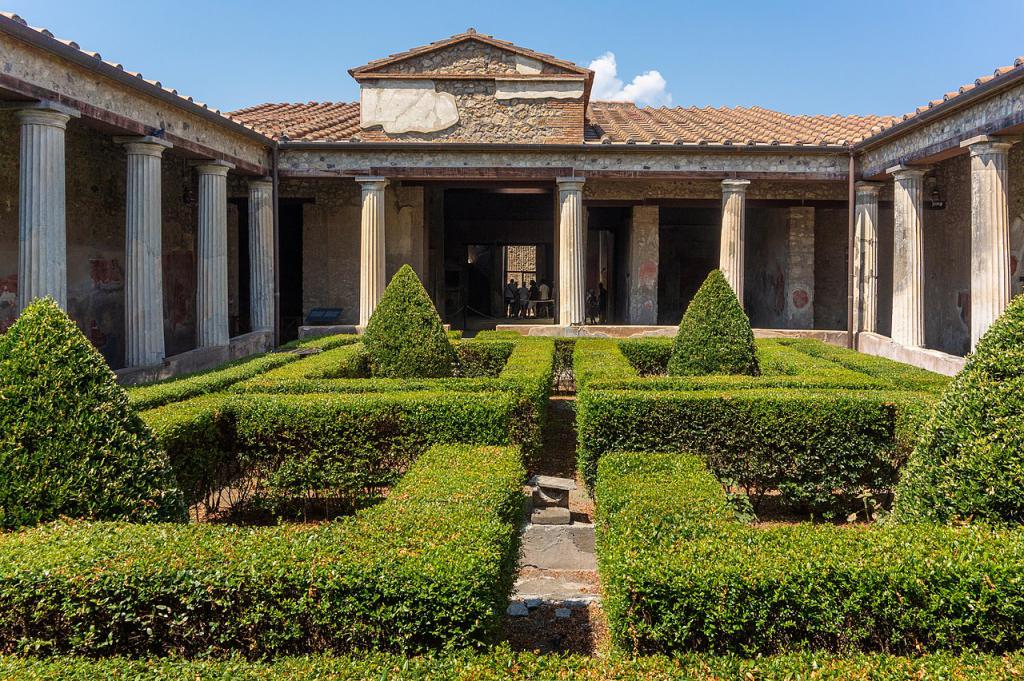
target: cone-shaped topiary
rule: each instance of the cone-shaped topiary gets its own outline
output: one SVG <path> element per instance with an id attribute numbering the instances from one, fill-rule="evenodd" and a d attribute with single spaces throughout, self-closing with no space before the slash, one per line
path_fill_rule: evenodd
<path id="1" fill-rule="evenodd" d="M 413 269 L 408 265 L 403 265 L 389 283 L 367 325 L 363 337 L 363 343 L 368 355 L 371 371 L 374 376 L 397 378 L 434 378 L 452 376 L 455 354 L 436 309 Z"/>
<path id="2" fill-rule="evenodd" d="M 716 269 L 710 273 L 689 304 L 679 326 L 668 367 L 669 375 L 740 374 L 755 375 L 759 373 L 752 330 L 748 319 L 734 292 L 721 271 Z"/>
<path id="3" fill-rule="evenodd" d="M 185 520 L 185 510 L 165 453 L 159 451 L 149 430 L 129 407 L 126 392 L 118 386 L 104 359 L 54 301 L 45 298 L 30 304 L 0 339 L 0 527 L 14 528 L 64 516 L 93 519 L 145 521 Z"/>
<path id="4" fill-rule="evenodd" d="M 983 336 L 963 369 L 946 389 L 906 466 L 896 492 L 893 515 L 900 522 L 920 521 L 954 523 L 975 519 L 995 523 L 1024 523 L 1024 296 L 1018 296 Z"/>

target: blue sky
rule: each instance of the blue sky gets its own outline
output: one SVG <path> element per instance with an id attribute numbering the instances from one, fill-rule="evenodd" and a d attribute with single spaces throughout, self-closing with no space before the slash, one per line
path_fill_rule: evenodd
<path id="1" fill-rule="evenodd" d="M 901 114 L 1024 54 L 1024 0 L 932 0 L 928 2 L 809 1 L 647 2 L 640 0 L 453 2 L 441 0 L 355 2 L 188 0 L 161 3 L 76 0 L 0 0 L 0 6 L 110 59 L 216 107 L 228 110 L 265 101 L 354 101 L 359 92 L 346 70 L 377 58 L 463 31 L 468 27 L 585 65 L 612 52 L 621 88 L 604 78 L 601 88 L 612 96 L 639 95 L 656 104 L 671 100 L 672 105 L 758 105 L 791 113 L 860 113 Z M 608 57 L 598 63 L 606 77 L 610 73 Z"/>

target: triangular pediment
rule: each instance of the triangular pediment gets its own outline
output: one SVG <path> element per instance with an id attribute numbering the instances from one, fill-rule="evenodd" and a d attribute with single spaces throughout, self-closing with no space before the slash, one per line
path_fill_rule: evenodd
<path id="1" fill-rule="evenodd" d="M 582 78 L 589 81 L 592 76 L 592 72 L 575 64 L 478 33 L 471 29 L 452 37 L 368 63 L 348 72 L 356 79 L 408 77 L 460 78 L 523 77 L 554 78 Z"/>

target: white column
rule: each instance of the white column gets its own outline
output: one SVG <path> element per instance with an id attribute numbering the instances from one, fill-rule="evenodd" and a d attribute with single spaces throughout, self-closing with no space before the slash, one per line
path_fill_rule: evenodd
<path id="1" fill-rule="evenodd" d="M 263 331 L 272 330 L 274 326 L 274 268 L 273 219 L 273 183 L 266 178 L 249 181 L 249 212 L 248 217 L 250 268 L 250 305 L 251 325 L 252 331 Z"/>
<path id="2" fill-rule="evenodd" d="M 720 268 L 733 289 L 741 305 L 743 305 L 744 283 L 745 206 L 745 197 L 750 181 L 739 179 L 727 179 L 722 181 L 722 214 L 720 256 Z"/>
<path id="3" fill-rule="evenodd" d="M 198 174 L 199 188 L 197 260 L 197 348 L 228 345 L 229 341 L 227 247 L 227 173 L 234 165 L 223 161 L 201 162 L 195 166 Z"/>
<path id="4" fill-rule="evenodd" d="M 152 137 L 116 137 L 115 141 L 124 145 L 127 155 L 125 252 L 125 311 L 126 367 L 157 366 L 165 357 L 162 285 L 162 215 L 161 160 L 163 152 L 172 145 L 163 139 Z"/>
<path id="5" fill-rule="evenodd" d="M 556 179 L 559 195 L 559 278 L 558 282 L 559 300 L 559 324 L 565 326 L 585 323 L 585 266 L 586 254 L 585 229 L 582 204 L 582 190 L 585 180 L 581 177 L 562 177 Z"/>
<path id="6" fill-rule="evenodd" d="M 16 115 L 20 122 L 19 208 L 19 263 L 18 310 L 22 309 L 34 299 L 50 295 L 63 309 L 67 303 L 66 202 L 65 171 L 65 133 L 67 121 L 78 113 L 63 107 L 41 103 L 18 110 Z"/>
<path id="7" fill-rule="evenodd" d="M 979 136 L 964 141 L 960 145 L 969 149 L 971 160 L 971 224 L 971 350 L 988 328 L 1004 311 L 1010 299 L 1009 223 L 1007 189 L 1007 154 L 1013 142 L 987 136 Z"/>
<path id="8" fill-rule="evenodd" d="M 388 183 L 384 177 L 362 177 L 355 180 L 361 184 L 362 194 L 360 252 L 360 293 L 359 324 L 364 327 L 369 321 L 382 295 L 386 285 L 385 236 L 385 189 Z"/>
<path id="9" fill-rule="evenodd" d="M 924 347 L 924 275 L 923 252 L 923 178 L 928 169 L 920 167 L 896 166 L 886 171 L 894 176 L 894 253 L 893 279 L 892 340 L 907 347 Z"/>
<path id="10" fill-rule="evenodd" d="M 878 236 L 878 201 L 881 184 L 861 181 L 856 183 L 855 218 L 854 266 L 855 272 L 854 331 L 876 332 L 877 327 Z"/>

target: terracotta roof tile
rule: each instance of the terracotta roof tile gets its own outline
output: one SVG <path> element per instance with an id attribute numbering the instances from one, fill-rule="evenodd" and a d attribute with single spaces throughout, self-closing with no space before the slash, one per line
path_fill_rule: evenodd
<path id="1" fill-rule="evenodd" d="M 868 135 L 874 127 L 879 129 L 899 119 L 883 116 L 800 116 L 785 114 L 760 107 L 713 107 L 640 108 L 629 102 L 592 102 L 589 107 L 585 141 L 589 143 L 649 143 L 761 145 L 846 145 L 852 140 Z"/>
<path id="2" fill-rule="evenodd" d="M 359 103 L 310 102 L 306 103 L 267 103 L 229 112 L 230 117 L 275 139 L 314 141 L 336 141 L 352 139 L 359 131 Z"/>

